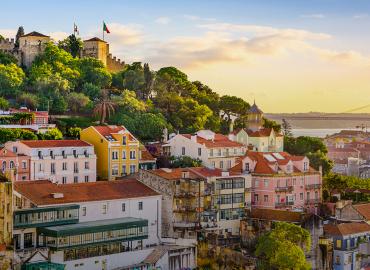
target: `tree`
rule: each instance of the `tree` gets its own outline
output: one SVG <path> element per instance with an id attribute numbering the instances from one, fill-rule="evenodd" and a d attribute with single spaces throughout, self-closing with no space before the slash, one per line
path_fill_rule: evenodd
<path id="1" fill-rule="evenodd" d="M 9 104 L 8 100 L 4 99 L 6 98 L 0 97 L 0 109 L 3 110 L 8 110 L 9 108 Z"/>
<path id="2" fill-rule="evenodd" d="M 71 127 L 67 129 L 67 137 L 71 138 L 78 139 L 80 138 L 80 134 L 82 129 L 79 127 Z"/>
<path id="3" fill-rule="evenodd" d="M 83 43 L 81 39 L 76 37 L 74 34 L 72 34 L 63 40 L 58 42 L 58 46 L 71 54 L 74 58 L 78 57 L 83 46 Z"/>
<path id="4" fill-rule="evenodd" d="M 246 102 L 241 98 L 234 96 L 225 95 L 220 98 L 220 110 L 222 110 L 224 115 L 226 115 L 227 119 L 229 120 L 231 119 L 231 115 L 240 115 L 238 116 L 246 115 L 250 107 L 249 103 Z"/>
<path id="5" fill-rule="evenodd" d="M 2 144 L 8 141 L 23 140 L 37 140 L 37 136 L 32 132 L 28 130 L 18 129 L 12 129 L 0 128 L 0 143 L 2 143 Z"/>
<path id="6" fill-rule="evenodd" d="M 100 98 L 96 104 L 93 112 L 95 116 L 99 116 L 100 118 L 100 122 L 101 124 L 105 123 L 106 118 L 111 116 L 111 114 L 113 114 L 115 110 L 115 103 L 110 100 L 107 90 L 103 90 Z"/>
<path id="7" fill-rule="evenodd" d="M 10 63 L 17 64 L 17 59 L 12 55 L 8 53 L 1 51 L 0 52 L 0 64 L 7 65 L 12 64 Z"/>
<path id="8" fill-rule="evenodd" d="M 31 93 L 24 92 L 17 97 L 17 101 L 21 106 L 25 106 L 30 109 L 34 110 L 38 107 L 39 103 L 39 98 L 35 95 Z"/>
<path id="9" fill-rule="evenodd" d="M 63 135 L 61 131 L 57 128 L 53 128 L 44 133 L 38 133 L 38 138 L 41 140 L 59 140 L 63 139 Z"/>
<path id="10" fill-rule="evenodd" d="M 172 156 L 171 158 L 170 156 L 170 164 L 172 168 L 181 168 L 194 167 L 198 167 L 202 165 L 202 161 L 199 159 L 194 159 L 188 156 L 182 156 L 176 157 Z"/>
<path id="11" fill-rule="evenodd" d="M 259 238 L 255 253 L 261 262 L 262 269 L 285 269 L 304 270 L 312 268 L 306 261 L 304 250 L 309 250 L 311 243 L 311 238 L 309 232 L 297 225 L 283 222 L 277 222 L 272 230 Z"/>
<path id="12" fill-rule="evenodd" d="M 143 70 L 144 80 L 144 87 L 142 93 L 142 99 L 147 99 L 151 94 L 153 90 L 154 80 L 154 72 L 151 71 L 148 63 L 145 63 L 144 66 Z"/>
<path id="13" fill-rule="evenodd" d="M 101 88 L 100 87 L 88 82 L 87 82 L 83 84 L 82 89 L 82 93 L 83 93 L 87 96 L 92 100 L 95 100 L 99 98 L 101 92 Z"/>
<path id="14" fill-rule="evenodd" d="M 89 97 L 88 97 L 82 93 L 71 92 L 67 97 L 67 102 L 71 111 L 75 113 L 80 111 L 89 104 L 90 100 Z"/>
<path id="15" fill-rule="evenodd" d="M 283 135 L 288 137 L 292 137 L 292 129 L 290 124 L 286 119 L 282 119 L 282 124 L 281 124 Z"/>
<path id="16" fill-rule="evenodd" d="M 25 76 L 23 70 L 13 63 L 6 65 L 0 64 L 0 95 L 11 97 L 15 97 L 15 92 L 22 86 Z"/>
<path id="17" fill-rule="evenodd" d="M 268 118 L 263 118 L 263 127 L 267 128 L 271 128 L 274 129 L 275 132 L 280 132 L 281 130 L 281 125 L 276 122 L 277 121 L 266 119 Z"/>
<path id="18" fill-rule="evenodd" d="M 88 57 L 86 58 L 80 59 L 80 75 L 81 73 L 80 81 L 80 85 L 83 85 L 85 83 L 91 83 L 101 88 L 106 88 L 110 86 L 112 81 L 112 76 L 105 67 L 103 63 L 99 60 L 94 58 Z"/>
<path id="19" fill-rule="evenodd" d="M 145 111 L 147 106 L 145 102 L 136 98 L 136 95 L 134 91 L 131 91 L 126 89 L 125 91 L 124 89 L 120 96 L 116 97 L 114 100 L 117 105 L 118 106 L 122 108 L 123 110 L 132 112 Z"/>
<path id="20" fill-rule="evenodd" d="M 23 26 L 19 26 L 19 27 L 16 34 L 15 44 L 15 48 L 19 48 L 19 38 L 25 34 Z"/>
<path id="21" fill-rule="evenodd" d="M 322 169 L 322 173 L 323 175 L 327 175 L 331 170 L 333 167 L 333 161 L 328 158 L 325 154 L 319 151 L 312 153 L 310 152 L 306 154 L 310 161 L 310 167 L 311 165 L 314 169 L 318 170 Z"/>

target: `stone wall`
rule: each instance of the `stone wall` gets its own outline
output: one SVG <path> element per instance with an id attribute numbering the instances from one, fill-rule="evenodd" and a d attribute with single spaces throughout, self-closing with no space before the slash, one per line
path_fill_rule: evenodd
<path id="1" fill-rule="evenodd" d="M 118 72 L 124 69 L 125 65 L 125 63 L 119 59 L 118 59 L 114 56 L 113 58 L 112 54 L 108 54 L 107 57 L 107 69 L 111 72 Z"/>

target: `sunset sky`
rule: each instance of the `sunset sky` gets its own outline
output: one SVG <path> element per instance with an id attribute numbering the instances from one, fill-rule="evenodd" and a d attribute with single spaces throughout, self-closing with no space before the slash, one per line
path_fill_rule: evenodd
<path id="1" fill-rule="evenodd" d="M 17 4 L 6 1 L 0 1 L 0 34 L 6 37 L 13 37 L 19 25 L 23 25 L 26 32 L 36 31 L 50 35 L 55 39 L 64 38 L 73 31 L 73 23 L 77 23 L 82 39 L 94 36 L 102 37 L 102 21 L 104 20 L 111 32 L 105 38 L 110 44 L 111 52 L 128 63 L 135 61 L 149 62 L 152 68 L 157 69 L 164 66 L 175 66 L 187 73 L 191 80 L 200 80 L 219 93 L 239 96 L 252 103 L 254 98 L 264 112 L 307 112 L 311 111 L 340 112 L 370 104 L 370 1 L 362 0 L 344 1 L 324 0 L 319 1 L 301 0 L 282 1 L 276 0 L 264 1 L 260 0 L 228 1 L 209 0 L 163 1 L 91 1 L 43 1 L 39 0 L 27 1 L 18 0 Z M 370 112 L 370 108 L 358 112 Z"/>

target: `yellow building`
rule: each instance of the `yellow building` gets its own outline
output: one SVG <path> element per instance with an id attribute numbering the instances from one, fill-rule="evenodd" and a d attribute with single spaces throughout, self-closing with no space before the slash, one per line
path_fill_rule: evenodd
<path id="1" fill-rule="evenodd" d="M 0 173 L 0 245 L 11 246 L 12 244 L 13 213 L 12 208 L 12 181 L 5 176 Z"/>
<path id="2" fill-rule="evenodd" d="M 88 142 L 94 146 L 97 159 L 97 174 L 100 179 L 114 180 L 115 178 L 135 173 L 139 171 L 139 142 L 124 126 L 91 126 L 81 131 L 80 139 Z"/>

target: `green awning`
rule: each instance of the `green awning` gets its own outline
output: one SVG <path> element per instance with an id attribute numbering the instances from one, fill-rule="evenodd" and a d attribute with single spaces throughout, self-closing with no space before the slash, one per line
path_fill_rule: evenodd
<path id="1" fill-rule="evenodd" d="M 56 226 L 38 228 L 38 233 L 53 237 L 62 237 L 74 235 L 85 234 L 89 233 L 102 232 L 116 230 L 139 227 L 148 227 L 148 220 L 137 218 L 128 217 L 124 218 L 112 219 L 95 221 L 76 223 L 78 224 L 72 224 Z"/>
<path id="2" fill-rule="evenodd" d="M 80 205 L 74 204 L 70 205 L 65 205 L 49 207 L 39 207 L 31 208 L 16 210 L 14 211 L 14 215 L 22 214 L 37 213 L 46 212 L 57 211 L 75 209 L 79 209 L 80 207 Z"/>

